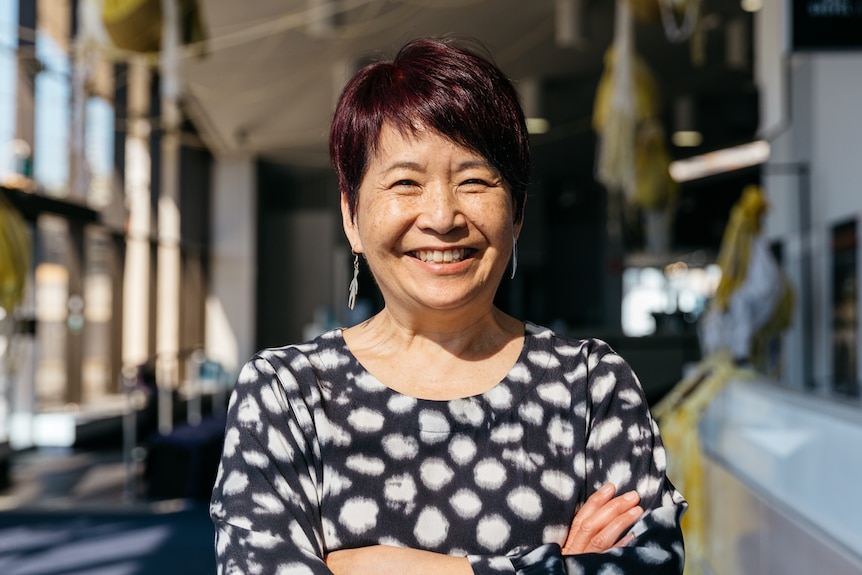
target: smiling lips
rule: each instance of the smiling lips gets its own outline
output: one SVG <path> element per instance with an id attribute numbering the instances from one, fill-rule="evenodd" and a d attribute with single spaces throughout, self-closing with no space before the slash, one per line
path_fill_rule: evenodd
<path id="1" fill-rule="evenodd" d="M 410 255 L 424 262 L 431 263 L 454 263 L 462 261 L 470 253 L 475 250 L 470 250 L 463 248 L 458 249 L 444 250 L 421 250 L 410 252 Z"/>

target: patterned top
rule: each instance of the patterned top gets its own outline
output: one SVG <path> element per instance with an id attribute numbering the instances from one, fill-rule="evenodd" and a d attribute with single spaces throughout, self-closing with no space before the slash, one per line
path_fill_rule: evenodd
<path id="1" fill-rule="evenodd" d="M 231 399 L 223 454 L 211 504 L 220 574 L 329 574 L 322 557 L 335 550 L 380 544 L 403 546 L 468 557 L 475 573 L 681 574 L 684 550 L 679 522 L 687 504 L 665 476 L 665 453 L 638 380 L 624 360 L 600 340 L 569 340 L 528 322 L 520 358 L 502 381 L 481 395 L 446 401 L 418 399 L 391 390 L 367 371 L 350 352 L 338 328 L 308 343 L 263 351 L 244 366 Z M 637 536 L 631 545 L 602 553 L 562 556 L 560 548 L 575 513 L 591 493 L 610 480 L 619 494 L 636 488 L 646 512 L 632 529 Z"/>

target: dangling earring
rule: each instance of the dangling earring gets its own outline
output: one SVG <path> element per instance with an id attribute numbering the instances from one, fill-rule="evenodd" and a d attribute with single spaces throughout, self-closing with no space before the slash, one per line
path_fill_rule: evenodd
<path id="1" fill-rule="evenodd" d="M 353 277 L 349 286 L 348 301 L 348 306 L 350 310 L 354 309 L 356 297 L 358 292 L 359 259 L 359 255 L 354 252 L 353 270 Z"/>
<path id="2" fill-rule="evenodd" d="M 512 266 L 512 270 L 510 279 L 514 279 L 516 273 L 517 267 L 517 239 L 513 236 L 513 243 Z"/>

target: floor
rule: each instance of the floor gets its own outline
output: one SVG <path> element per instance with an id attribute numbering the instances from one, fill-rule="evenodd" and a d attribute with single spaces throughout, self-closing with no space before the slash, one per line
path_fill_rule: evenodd
<path id="1" fill-rule="evenodd" d="M 205 501 L 186 499 L 148 499 L 142 495 L 140 463 L 134 466 L 125 464 L 122 453 L 110 451 L 77 451 L 52 449 L 28 451 L 14 455 L 11 468 L 11 488 L 0 492 L 0 572 L 4 575 L 173 575 L 209 575 L 215 573 L 213 546 L 213 529 L 208 516 Z"/>

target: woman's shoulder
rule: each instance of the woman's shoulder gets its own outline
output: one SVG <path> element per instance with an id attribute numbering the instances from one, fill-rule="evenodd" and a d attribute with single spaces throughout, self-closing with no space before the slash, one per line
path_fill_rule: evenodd
<path id="1" fill-rule="evenodd" d="M 323 353 L 343 352 L 345 346 L 341 328 L 336 328 L 325 332 L 307 341 L 300 343 L 294 343 L 262 349 L 256 353 L 253 359 L 260 358 L 275 362 L 282 363 L 303 357 L 310 358 Z"/>
<path id="2" fill-rule="evenodd" d="M 594 337 L 580 337 L 564 333 L 560 330 L 556 330 L 530 321 L 524 321 L 528 345 L 532 343 L 541 347 L 544 347 L 558 355 L 569 356 L 577 355 L 586 358 L 594 358 L 598 359 L 608 354 L 616 354 L 610 345 L 602 339 Z M 546 342 L 543 346 L 541 342 Z"/>
<path id="3" fill-rule="evenodd" d="M 305 342 L 261 349 L 244 366 L 243 371 L 254 373 L 265 371 L 282 378 L 289 375 L 291 379 L 302 377 L 304 373 L 315 374 L 336 369 L 342 369 L 350 363 L 351 357 L 342 336 L 342 331 L 339 327 L 319 335 L 312 339 Z"/>

